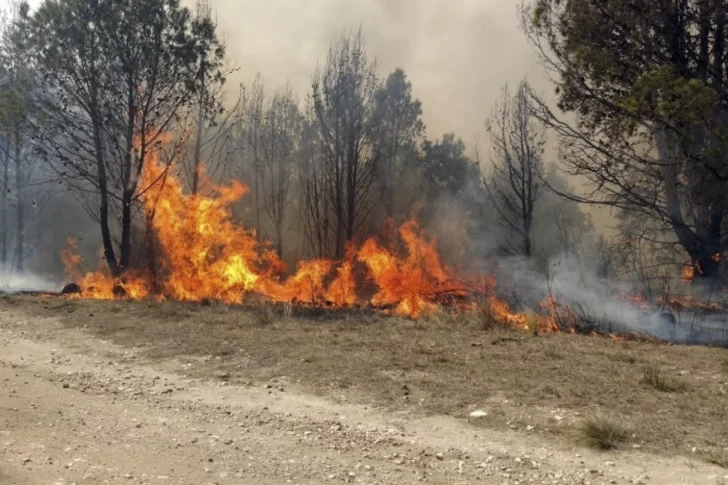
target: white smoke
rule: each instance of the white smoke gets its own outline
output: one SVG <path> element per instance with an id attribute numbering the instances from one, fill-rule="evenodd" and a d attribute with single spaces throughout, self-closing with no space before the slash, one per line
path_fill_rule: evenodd
<path id="1" fill-rule="evenodd" d="M 639 303 L 629 298 L 635 292 L 631 284 L 599 278 L 596 273 L 573 256 L 563 255 L 549 260 L 546 270 L 538 270 L 532 262 L 517 257 L 499 261 L 497 274 L 500 290 L 508 300 L 515 300 L 520 306 L 534 308 L 547 296 L 553 296 L 557 302 L 568 306 L 586 328 L 602 333 L 626 333 L 631 332 L 649 335 L 662 340 L 680 343 L 705 344 L 728 346 L 728 319 L 722 311 L 716 313 L 692 311 L 674 312 L 655 303 Z"/>
<path id="2" fill-rule="evenodd" d="M 5 293 L 14 293 L 27 291 L 50 292 L 59 291 L 59 286 L 60 282 L 25 271 L 18 271 L 11 267 L 4 265 L 0 265 L 0 292 Z"/>

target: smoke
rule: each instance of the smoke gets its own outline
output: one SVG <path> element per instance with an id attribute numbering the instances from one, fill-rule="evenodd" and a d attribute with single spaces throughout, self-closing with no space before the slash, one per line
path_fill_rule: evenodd
<path id="1" fill-rule="evenodd" d="M 631 299 L 629 295 L 634 295 L 635 289 L 632 284 L 599 277 L 595 268 L 584 262 L 587 258 L 580 258 L 573 254 L 562 253 L 546 261 L 546 268 L 538 268 L 534 261 L 516 257 L 499 260 L 496 272 L 500 292 L 507 298 L 523 308 L 536 308 L 544 298 L 551 296 L 559 303 L 567 305 L 585 328 L 601 333 L 619 334 L 636 333 L 648 335 L 661 340 L 679 343 L 716 345 L 728 347 L 728 322 L 723 314 L 695 310 L 677 313 L 656 304 L 649 304 Z"/>
<path id="2" fill-rule="evenodd" d="M 470 145 L 482 131 L 485 118 L 506 82 L 515 84 L 527 76 L 539 90 L 552 91 L 539 65 L 534 51 L 519 28 L 518 3 L 474 0 L 313 0 L 305 2 L 292 2 L 288 0 L 211 0 L 211 6 L 217 15 L 218 29 L 226 41 L 228 57 L 240 69 L 237 81 L 244 80 L 247 84 L 259 71 L 272 86 L 289 82 L 298 96 L 303 97 L 310 91 L 311 77 L 317 65 L 325 60 L 329 45 L 343 30 L 362 27 L 367 40 L 367 52 L 377 60 L 379 74 L 384 76 L 397 67 L 403 68 L 412 82 L 415 94 L 423 103 L 425 123 L 432 138 L 454 131 Z M 194 8 L 194 1 L 188 0 L 186 4 Z"/>
<path id="3" fill-rule="evenodd" d="M 61 282 L 53 279 L 47 278 L 25 271 L 18 271 L 6 265 L 0 265 L 0 293 L 14 293 L 27 291 L 50 292 L 54 292 L 59 291 Z"/>

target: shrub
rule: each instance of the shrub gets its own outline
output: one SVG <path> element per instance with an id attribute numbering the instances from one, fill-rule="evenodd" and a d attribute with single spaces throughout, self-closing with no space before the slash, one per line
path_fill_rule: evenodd
<path id="1" fill-rule="evenodd" d="M 649 365 L 644 368 L 643 373 L 642 382 L 650 386 L 659 391 L 668 393 L 683 392 L 687 389 L 687 385 L 683 382 L 665 375 L 662 372 L 656 365 Z"/>
<path id="2" fill-rule="evenodd" d="M 620 425 L 603 417 L 597 417 L 586 420 L 581 426 L 580 430 L 582 442 L 589 447 L 605 450 L 611 450 L 617 448 L 619 444 L 625 441 L 627 436 L 627 431 Z"/>

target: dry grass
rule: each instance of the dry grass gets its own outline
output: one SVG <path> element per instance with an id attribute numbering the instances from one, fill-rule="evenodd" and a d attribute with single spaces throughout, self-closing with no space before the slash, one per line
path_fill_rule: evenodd
<path id="1" fill-rule="evenodd" d="M 603 417 L 594 417 L 584 421 L 579 429 L 580 433 L 580 441 L 589 447 L 605 450 L 611 450 L 615 449 L 627 439 L 627 433 L 626 429 L 616 422 Z"/>
<path id="2" fill-rule="evenodd" d="M 594 415 L 608 409 L 610 418 L 636 437 L 629 440 L 645 449 L 661 453 L 687 453 L 692 449 L 721 450 L 728 447 L 728 379 L 725 366 L 728 356 L 725 350 L 703 347 L 670 346 L 638 342 L 616 342 L 606 338 L 563 334 L 535 336 L 531 333 L 506 330 L 488 318 L 487 310 L 459 317 L 443 311 L 417 321 L 383 317 L 368 310 L 333 311 L 278 305 L 261 305 L 242 309 L 214 303 L 196 304 L 141 302 L 106 302 L 18 297 L 19 305 L 43 315 L 59 317 L 69 327 L 80 327 L 122 345 L 141 347 L 149 359 L 191 356 L 212 357 L 188 371 L 203 379 L 221 371 L 230 372 L 232 382 L 262 381 L 285 375 L 302 390 L 324 396 L 393 409 L 465 417 L 476 408 L 488 411 L 486 426 L 501 429 L 535 427 L 535 432 L 564 437 L 574 432 L 594 436 L 595 443 L 612 443 L 618 428 L 594 421 L 584 426 L 584 414 Z M 684 374 L 680 381 L 666 376 Z"/>
<path id="3" fill-rule="evenodd" d="M 643 373 L 642 382 L 661 392 L 674 393 L 687 391 L 687 383 L 665 375 L 659 367 L 653 364 L 649 364 L 644 368 Z"/>
<path id="4" fill-rule="evenodd" d="M 712 464 L 728 469 L 728 448 L 714 448 L 707 451 L 701 453 L 701 458 L 705 461 Z"/>

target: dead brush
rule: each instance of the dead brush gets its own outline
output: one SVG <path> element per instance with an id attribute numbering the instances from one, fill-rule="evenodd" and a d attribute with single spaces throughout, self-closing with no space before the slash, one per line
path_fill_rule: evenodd
<path id="1" fill-rule="evenodd" d="M 294 315 L 294 308 L 292 304 L 288 303 L 287 303 L 283 305 L 283 318 L 288 321 L 292 319 Z"/>
<path id="2" fill-rule="evenodd" d="M 488 331 L 497 328 L 508 327 L 489 302 L 485 301 L 483 302 L 479 302 L 470 312 L 471 318 L 481 330 Z"/>
<path id="3" fill-rule="evenodd" d="M 706 462 L 720 467 L 728 469 L 728 448 L 721 448 L 717 449 L 712 449 L 708 451 L 704 451 L 700 453 L 701 459 Z"/>
<path id="4" fill-rule="evenodd" d="M 529 332 L 534 336 L 538 336 L 540 333 L 540 318 L 535 312 L 531 310 L 527 310 L 526 315 L 526 321 Z"/>
<path id="5" fill-rule="evenodd" d="M 257 325 L 263 327 L 269 326 L 273 324 L 276 319 L 276 314 L 273 305 L 269 304 L 265 304 L 254 313 L 254 320 Z"/>
<path id="6" fill-rule="evenodd" d="M 627 439 L 627 431 L 623 426 L 602 416 L 590 418 L 583 422 L 579 429 L 579 441 L 586 446 L 597 449 L 604 450 L 612 450 L 616 448 Z"/>
<path id="7" fill-rule="evenodd" d="M 434 310 L 425 313 L 421 319 L 415 321 L 415 326 L 418 328 L 422 328 L 418 322 L 421 321 L 435 327 L 451 327 L 456 321 L 456 316 L 450 311 L 438 305 Z"/>
<path id="8" fill-rule="evenodd" d="M 653 364 L 648 364 L 643 370 L 643 374 L 641 382 L 659 391 L 669 393 L 675 393 L 687 391 L 687 386 L 685 382 L 666 376 L 659 367 Z"/>
<path id="9" fill-rule="evenodd" d="M 159 303 L 155 302 L 149 304 L 150 316 L 164 320 L 180 320 L 185 319 L 191 316 L 191 311 L 185 304 L 178 301 L 164 301 Z"/>

